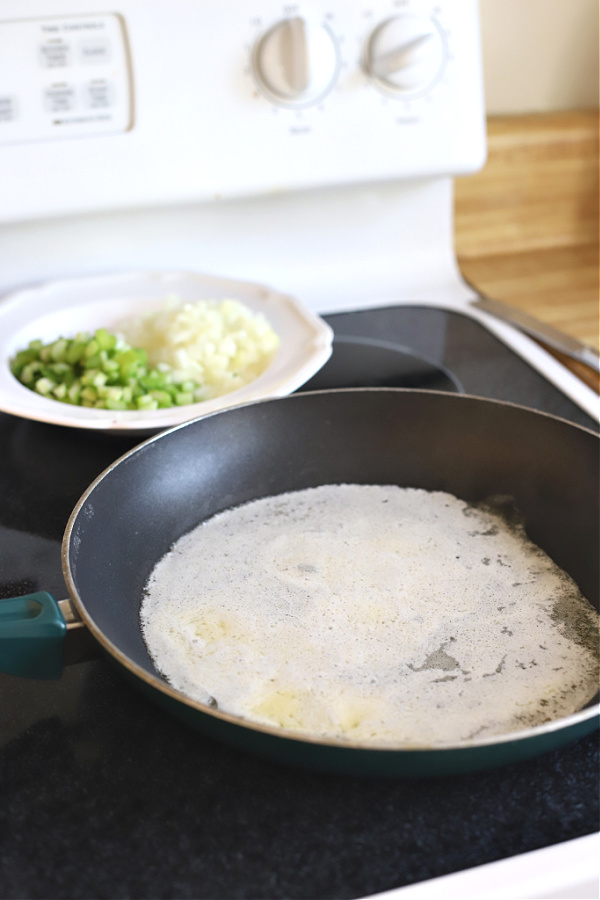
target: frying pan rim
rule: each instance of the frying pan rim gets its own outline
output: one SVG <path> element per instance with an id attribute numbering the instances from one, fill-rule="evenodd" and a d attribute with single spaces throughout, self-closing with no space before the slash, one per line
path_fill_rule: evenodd
<path id="1" fill-rule="evenodd" d="M 461 741 L 456 743 L 396 745 L 366 744 L 340 739 L 307 735 L 248 720 L 190 698 L 156 675 L 148 672 L 132 660 L 109 639 L 89 614 L 80 596 L 71 573 L 69 551 L 74 525 L 82 508 L 98 485 L 115 469 L 131 457 L 156 442 L 199 421 L 229 414 L 241 409 L 269 404 L 293 401 L 302 397 L 333 394 L 359 394 L 370 393 L 434 395 L 446 398 L 448 402 L 478 402 L 488 406 L 510 407 L 535 416 L 541 416 L 587 433 L 600 442 L 600 435 L 591 429 L 558 416 L 508 401 L 480 397 L 475 395 L 407 388 L 381 387 L 333 388 L 251 401 L 191 419 L 148 437 L 115 460 L 95 478 L 81 496 L 71 513 L 63 536 L 61 554 L 62 569 L 71 601 L 84 624 L 105 651 L 134 676 L 173 700 L 197 712 L 233 725 L 286 741 L 353 751 L 402 754 L 419 753 L 436 754 L 512 744 L 573 727 L 600 715 L 600 702 L 584 708 L 568 716 L 525 729 L 498 736 Z"/>

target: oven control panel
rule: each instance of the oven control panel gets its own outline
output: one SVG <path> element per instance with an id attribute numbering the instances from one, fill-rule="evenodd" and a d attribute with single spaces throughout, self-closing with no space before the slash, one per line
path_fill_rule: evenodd
<path id="1" fill-rule="evenodd" d="M 308 0 L 230 0 L 226 5 L 207 0 L 118 0 L 109 11 L 81 0 L 19 0 L 0 0 L 0 167 L 7 184 L 0 206 L 0 221 L 125 208 L 209 201 L 340 185 L 458 175 L 477 170 L 485 159 L 485 119 L 477 0 Z"/>
<path id="2" fill-rule="evenodd" d="M 122 20 L 115 14 L 92 16 L 39 19 L 0 22 L 0 143 L 14 143 L 123 132 L 130 126 L 131 115 L 129 67 Z"/>

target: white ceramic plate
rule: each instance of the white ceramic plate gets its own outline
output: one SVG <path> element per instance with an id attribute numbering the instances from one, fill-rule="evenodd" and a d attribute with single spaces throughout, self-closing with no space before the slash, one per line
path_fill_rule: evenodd
<path id="1" fill-rule="evenodd" d="M 333 335 L 331 328 L 318 316 L 294 298 L 260 285 L 184 272 L 138 272 L 111 276 L 52 282 L 14 294 L 0 302 L 0 410 L 18 416 L 54 424 L 107 431 L 152 433 L 202 415 L 254 400 L 286 395 L 301 387 L 330 357 Z M 233 298 L 245 303 L 251 310 L 263 312 L 280 338 L 280 344 L 270 365 L 257 379 L 237 390 L 217 398 L 185 406 L 149 411 L 108 411 L 75 406 L 46 398 L 23 386 L 12 374 L 9 367 L 9 360 L 35 338 L 49 342 L 61 336 L 70 337 L 81 331 L 92 331 L 99 327 L 110 328 L 125 317 L 161 307 L 171 293 L 185 301 Z"/>

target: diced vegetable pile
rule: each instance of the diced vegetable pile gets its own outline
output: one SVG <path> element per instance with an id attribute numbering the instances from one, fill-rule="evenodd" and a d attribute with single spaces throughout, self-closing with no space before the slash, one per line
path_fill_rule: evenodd
<path id="1" fill-rule="evenodd" d="M 48 398 L 75 405 L 111 410 L 149 410 L 190 404 L 196 401 L 200 385 L 194 380 L 177 381 L 170 366 L 160 364 L 155 368 L 149 367 L 147 353 L 144 349 L 132 347 L 118 336 L 100 328 L 92 335 L 83 331 L 71 339 L 62 337 L 46 345 L 40 340 L 31 341 L 26 349 L 19 351 L 11 361 L 11 371 L 23 385 Z"/>
<path id="2" fill-rule="evenodd" d="M 31 341 L 26 349 L 19 351 L 10 363 L 11 371 L 25 386 L 50 399 L 76 405 L 112 410 L 148 410 L 185 405 L 213 398 L 236 390 L 258 377 L 269 364 L 279 344 L 279 338 L 262 312 L 254 312 L 241 302 L 233 299 L 211 300 L 181 303 L 177 297 L 170 296 L 163 308 L 123 320 L 115 326 L 116 334 L 101 327 L 93 333 L 82 332 L 71 338 L 61 337 L 46 345 L 40 340 Z"/>

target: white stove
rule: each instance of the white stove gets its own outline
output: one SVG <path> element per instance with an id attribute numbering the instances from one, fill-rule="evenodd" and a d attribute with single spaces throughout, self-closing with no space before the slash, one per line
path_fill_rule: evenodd
<path id="1" fill-rule="evenodd" d="M 598 420 L 598 397 L 528 337 L 468 305 L 476 295 L 460 276 L 453 247 L 453 177 L 477 171 L 485 162 L 485 114 L 477 0 L 325 0 L 288 3 L 260 0 L 122 0 L 107 9 L 86 0 L 0 0 L 0 296 L 49 280 L 149 269 L 194 271 L 266 283 L 302 299 L 312 309 L 328 317 L 389 308 L 446 310 L 471 318 L 592 419 Z M 592 835 L 529 854 L 447 876 L 454 880 L 398 887 L 384 896 L 568 897 L 569 893 L 553 893 L 544 875 L 553 865 L 561 891 L 577 884 L 578 897 L 593 896 L 596 865 Z"/>

